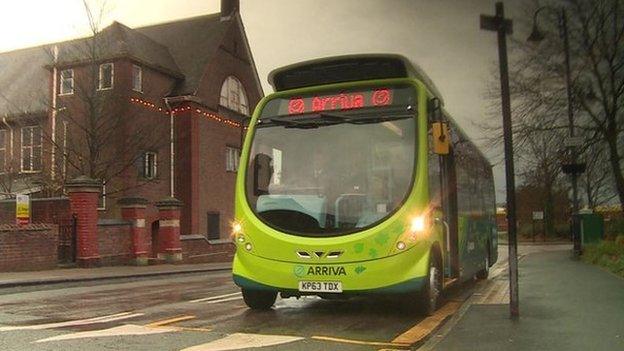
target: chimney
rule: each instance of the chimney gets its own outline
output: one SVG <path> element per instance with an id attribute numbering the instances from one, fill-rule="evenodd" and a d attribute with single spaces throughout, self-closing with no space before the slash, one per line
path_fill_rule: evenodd
<path id="1" fill-rule="evenodd" d="M 221 20 L 223 21 L 231 19 L 233 15 L 235 15 L 239 10 L 239 0 L 221 0 Z"/>

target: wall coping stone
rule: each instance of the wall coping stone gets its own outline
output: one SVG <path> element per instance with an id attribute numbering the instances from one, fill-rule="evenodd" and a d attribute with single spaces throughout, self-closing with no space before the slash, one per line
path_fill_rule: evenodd
<path id="1" fill-rule="evenodd" d="M 66 182 L 65 185 L 66 188 L 69 193 L 76 192 L 97 192 L 97 193 L 101 192 L 101 182 L 97 180 L 88 177 L 83 175 Z"/>
<path id="2" fill-rule="evenodd" d="M 183 202 L 173 197 L 167 197 L 162 199 L 155 203 L 156 206 L 160 209 L 175 208 L 179 208 L 183 206 Z"/>
<path id="3" fill-rule="evenodd" d="M 144 198 L 140 197 L 123 197 L 118 200 L 117 203 L 119 205 L 123 208 L 133 208 L 135 207 L 144 208 L 148 205 L 148 200 Z"/>
<path id="4" fill-rule="evenodd" d="M 229 239 L 216 239 L 214 240 L 208 240 L 209 244 L 213 245 L 228 244 L 235 244 Z"/>
<path id="5" fill-rule="evenodd" d="M 26 225 L 8 224 L 0 224 L 0 232 L 4 232 L 25 231 L 43 231 L 51 229 L 55 227 L 55 225 L 47 224 L 30 224 Z"/>
<path id="6" fill-rule="evenodd" d="M 224 239 L 208 240 L 205 235 L 197 234 L 188 234 L 186 235 L 180 235 L 180 240 L 182 241 L 199 240 L 203 240 L 207 242 L 212 245 L 226 244 L 230 244 L 233 242 L 232 241 L 228 239 Z"/>
<path id="7" fill-rule="evenodd" d="M 51 197 L 47 198 L 31 198 L 30 201 L 32 202 L 36 202 L 55 201 L 69 201 L 69 197 Z M 14 198 L 10 198 L 12 199 L 4 199 L 0 200 L 0 204 L 5 203 L 15 203 L 16 199 Z"/>
<path id="8" fill-rule="evenodd" d="M 132 224 L 132 223 L 133 222 L 124 220 L 118 219 L 99 219 L 97 223 L 98 226 L 128 226 Z"/>

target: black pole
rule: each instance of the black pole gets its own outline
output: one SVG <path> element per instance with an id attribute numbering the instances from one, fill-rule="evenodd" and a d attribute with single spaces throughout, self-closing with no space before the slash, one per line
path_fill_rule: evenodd
<path id="1" fill-rule="evenodd" d="M 566 80 L 567 104 L 569 128 L 569 135 L 572 140 L 575 135 L 573 116 L 573 99 L 571 86 L 570 59 L 569 37 L 567 23 L 567 15 L 564 7 L 563 9 L 562 7 L 560 16 L 562 33 L 564 44 L 565 70 Z M 574 245 L 574 254 L 577 258 L 581 253 L 581 240 L 580 236 L 578 212 L 579 211 L 578 190 L 578 172 L 571 172 L 572 193 L 573 201 L 573 209 L 572 214 L 571 229 Z M 573 164 L 577 164 L 577 149 L 575 145 L 571 145 L 570 150 Z"/>
<path id="2" fill-rule="evenodd" d="M 508 70 L 508 64 L 506 42 L 506 35 L 512 33 L 512 22 L 504 18 L 504 8 L 502 2 L 496 2 L 496 16 L 481 16 L 481 28 L 497 32 L 498 42 L 501 89 L 504 141 L 506 180 L 506 192 L 508 231 L 509 274 L 510 296 L 510 314 L 512 319 L 519 318 L 518 268 L 517 251 L 516 201 L 515 200 L 515 180 L 513 156 L 513 149 L 511 115 Z"/>

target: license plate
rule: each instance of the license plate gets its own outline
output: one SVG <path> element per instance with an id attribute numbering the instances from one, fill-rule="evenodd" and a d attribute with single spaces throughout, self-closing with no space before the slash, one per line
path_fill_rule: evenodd
<path id="1" fill-rule="evenodd" d="M 342 282 L 316 281 L 299 281 L 299 288 L 298 288 L 300 292 L 309 292 L 338 293 L 342 293 Z"/>

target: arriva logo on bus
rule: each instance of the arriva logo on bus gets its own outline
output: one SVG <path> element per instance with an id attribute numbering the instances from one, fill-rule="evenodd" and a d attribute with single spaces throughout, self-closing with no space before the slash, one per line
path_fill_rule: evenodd
<path id="1" fill-rule="evenodd" d="M 341 266 L 309 266 L 306 270 L 306 267 L 300 265 L 296 265 L 293 269 L 294 275 L 298 277 L 309 276 L 334 276 L 347 275 L 345 268 Z"/>

